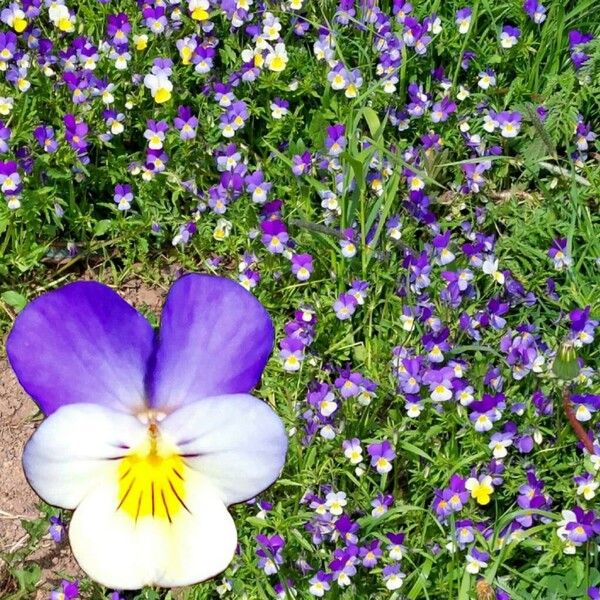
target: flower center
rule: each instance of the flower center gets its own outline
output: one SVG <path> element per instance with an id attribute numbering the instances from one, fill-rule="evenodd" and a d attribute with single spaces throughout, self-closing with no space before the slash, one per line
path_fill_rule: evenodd
<path id="1" fill-rule="evenodd" d="M 121 460 L 118 469 L 118 501 L 117 510 L 122 510 L 135 520 L 148 516 L 171 521 L 183 508 L 189 511 L 185 503 L 185 480 L 186 466 L 176 447 L 162 438 L 155 419 L 151 419 L 148 426 L 148 439 Z"/>

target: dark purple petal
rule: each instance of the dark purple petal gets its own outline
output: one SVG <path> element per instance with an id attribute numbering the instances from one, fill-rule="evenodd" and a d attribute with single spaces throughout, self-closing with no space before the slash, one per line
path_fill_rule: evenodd
<path id="1" fill-rule="evenodd" d="M 207 275 L 191 274 L 181 278 L 172 286 L 163 309 L 159 338 L 153 371 L 149 373 L 150 405 L 166 409 L 173 409 L 209 396 L 249 392 L 258 382 L 273 347 L 274 329 L 268 313 L 254 296 L 232 280 Z"/>
<path id="2" fill-rule="evenodd" d="M 7 341 L 8 358 L 22 386 L 47 416 L 63 405 L 82 402 L 100 404 L 129 412 L 143 409 L 145 396 L 144 380 L 147 362 L 152 354 L 154 331 L 146 319 L 111 289 L 99 283 L 89 281 L 73 283 L 45 294 L 32 302 L 18 315 Z"/>

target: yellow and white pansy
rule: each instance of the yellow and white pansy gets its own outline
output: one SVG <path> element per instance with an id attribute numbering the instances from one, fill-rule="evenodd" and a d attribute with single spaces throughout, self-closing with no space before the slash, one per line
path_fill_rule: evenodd
<path id="1" fill-rule="evenodd" d="M 281 72 L 285 69 L 289 59 L 284 43 L 279 43 L 275 45 L 275 47 L 269 49 L 265 60 L 265 64 L 268 69 L 274 72 Z"/>
<path id="2" fill-rule="evenodd" d="M 66 5 L 58 2 L 52 2 L 48 9 L 48 15 L 53 25 L 61 31 L 67 33 L 73 32 L 75 28 L 75 16 L 71 13 Z"/>
<path id="3" fill-rule="evenodd" d="M 210 5 L 209 0 L 189 0 L 188 7 L 190 14 L 192 19 L 198 21 L 204 21 L 208 20 L 210 15 L 208 11 L 209 11 Z"/>
<path id="4" fill-rule="evenodd" d="M 166 102 L 171 98 L 173 87 L 172 83 L 166 75 L 147 74 L 144 78 L 144 86 L 149 89 L 155 102 L 159 104 Z"/>

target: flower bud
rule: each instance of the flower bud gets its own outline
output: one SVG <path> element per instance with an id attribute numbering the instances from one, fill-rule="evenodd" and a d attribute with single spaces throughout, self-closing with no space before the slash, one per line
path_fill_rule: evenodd
<path id="1" fill-rule="evenodd" d="M 554 374 L 561 380 L 568 381 L 575 379 L 579 375 L 580 368 L 575 348 L 571 342 L 564 342 L 559 349 L 555 358 L 552 368 Z"/>

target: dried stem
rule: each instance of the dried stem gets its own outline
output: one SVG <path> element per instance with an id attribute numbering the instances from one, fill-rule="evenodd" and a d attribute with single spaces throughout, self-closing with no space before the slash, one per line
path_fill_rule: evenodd
<path id="1" fill-rule="evenodd" d="M 562 393 L 563 407 L 570 424 L 576 435 L 583 445 L 591 455 L 595 454 L 592 440 L 588 436 L 584 428 L 577 419 L 572 407 L 571 394 L 568 385 L 565 385 Z"/>

